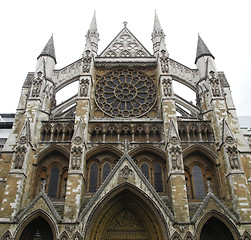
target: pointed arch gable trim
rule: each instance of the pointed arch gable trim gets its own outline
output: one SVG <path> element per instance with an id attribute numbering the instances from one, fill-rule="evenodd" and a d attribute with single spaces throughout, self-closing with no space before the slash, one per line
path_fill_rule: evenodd
<path id="1" fill-rule="evenodd" d="M 224 211 L 230 219 L 236 223 L 234 224 L 240 224 L 240 220 L 232 213 L 230 211 L 215 195 L 211 192 L 208 192 L 208 193 L 204 199 L 202 203 L 196 212 L 194 216 L 191 221 L 191 222 L 195 224 L 201 215 L 203 210 L 205 209 L 208 204 L 211 198 L 212 199 L 224 210 Z"/>
<path id="2" fill-rule="evenodd" d="M 50 146 L 40 151 L 37 155 L 37 162 L 38 162 L 45 157 L 50 154 L 57 151 L 61 153 L 67 158 L 69 159 L 70 155 L 70 154 L 69 150 L 61 146 L 57 145 L 53 145 L 51 146 Z"/>
<path id="3" fill-rule="evenodd" d="M 167 207 L 163 201 L 157 193 L 153 187 L 147 180 L 144 175 L 137 166 L 129 155 L 127 151 L 126 151 L 115 166 L 98 190 L 94 195 L 80 214 L 78 220 L 82 222 L 83 217 L 86 215 L 89 210 L 95 203 L 95 202 L 102 193 L 107 185 L 119 169 L 119 168 L 125 160 L 128 160 L 134 169 L 135 171 L 147 187 L 156 200 L 160 205 L 172 221 L 174 220 L 174 217 L 172 213 Z"/>
<path id="4" fill-rule="evenodd" d="M 90 226 L 93 217 L 98 210 L 99 208 L 104 206 L 111 200 L 118 195 L 124 191 L 129 191 L 135 195 L 136 196 L 137 196 L 145 202 L 147 206 L 149 206 L 153 212 L 155 212 L 157 218 L 162 220 L 161 221 L 165 229 L 165 233 L 167 237 L 170 236 L 169 228 L 165 218 L 163 214 L 159 208 L 156 204 L 147 194 L 137 187 L 132 184 L 128 182 L 124 182 L 114 188 L 99 201 L 92 210 L 87 219 L 86 220 L 86 225 L 84 230 L 83 228 L 83 236 L 87 237 L 86 236 L 89 229 L 89 224 Z"/>
<path id="5" fill-rule="evenodd" d="M 19 221 L 23 218 L 26 218 L 25 215 L 36 203 L 41 197 L 45 202 L 49 208 L 53 216 L 56 220 L 56 221 L 60 222 L 61 220 L 61 219 L 55 208 L 52 203 L 50 199 L 44 191 L 41 191 L 35 198 L 23 211 L 20 215 L 16 216 L 15 221 Z M 41 211 L 43 211 L 42 208 Z"/>
<path id="6" fill-rule="evenodd" d="M 10 237 L 8 238 L 12 239 L 12 235 L 10 231 L 11 230 L 7 230 L 1 237 L 0 240 L 5 240 L 6 237 Z"/>
<path id="7" fill-rule="evenodd" d="M 20 223 L 17 227 L 13 235 L 15 239 L 19 239 L 23 231 L 28 224 L 33 220 L 38 217 L 42 217 L 49 225 L 51 228 L 53 235 L 53 239 L 59 239 L 57 238 L 59 235 L 59 231 L 57 225 L 54 220 L 48 213 L 41 209 L 37 209 L 39 210 L 36 210 L 31 213 L 22 220 L 24 221 L 20 221 Z"/>

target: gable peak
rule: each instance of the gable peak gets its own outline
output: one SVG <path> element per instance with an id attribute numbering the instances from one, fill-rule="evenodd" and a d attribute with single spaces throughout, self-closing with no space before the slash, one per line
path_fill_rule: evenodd
<path id="1" fill-rule="evenodd" d="M 119 33 L 112 41 L 103 51 L 99 56 L 102 57 L 119 57 L 123 58 L 138 57 L 151 57 L 151 55 L 148 51 L 130 31 L 127 26 L 127 22 L 125 20 L 123 23 L 124 27 L 123 28 Z"/>

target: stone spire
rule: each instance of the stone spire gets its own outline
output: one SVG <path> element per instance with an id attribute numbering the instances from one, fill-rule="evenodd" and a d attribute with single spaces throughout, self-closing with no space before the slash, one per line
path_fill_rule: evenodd
<path id="1" fill-rule="evenodd" d="M 37 59 L 38 59 L 42 56 L 48 56 L 52 58 L 55 62 L 56 65 L 57 62 L 56 61 L 55 50 L 54 45 L 53 34 L 49 40 L 41 53 L 38 57 Z"/>
<path id="2" fill-rule="evenodd" d="M 154 25 L 152 35 L 153 48 L 154 54 L 156 57 L 159 51 L 160 51 L 160 47 L 162 46 L 162 48 L 165 47 L 165 35 L 163 30 L 160 24 L 156 11 L 155 10 Z M 166 49 L 165 50 L 167 53 Z"/>
<path id="3" fill-rule="evenodd" d="M 98 45 L 99 38 L 99 34 L 97 28 L 96 16 L 96 12 L 94 12 L 94 14 L 88 31 L 87 32 L 86 37 L 86 41 L 85 52 L 90 50 L 93 51 L 94 55 L 97 55 Z"/>
<path id="4" fill-rule="evenodd" d="M 201 35 L 198 35 L 197 50 L 195 64 L 196 64 L 198 59 L 203 56 L 211 56 L 214 60 L 214 57 L 211 52 L 210 52 L 208 48 L 200 36 Z"/>

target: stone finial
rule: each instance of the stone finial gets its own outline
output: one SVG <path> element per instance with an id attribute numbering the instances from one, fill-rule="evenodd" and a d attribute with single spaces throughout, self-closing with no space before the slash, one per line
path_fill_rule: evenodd
<path id="1" fill-rule="evenodd" d="M 127 22 L 125 21 L 122 23 L 124 24 L 124 28 L 128 27 L 127 26 Z"/>

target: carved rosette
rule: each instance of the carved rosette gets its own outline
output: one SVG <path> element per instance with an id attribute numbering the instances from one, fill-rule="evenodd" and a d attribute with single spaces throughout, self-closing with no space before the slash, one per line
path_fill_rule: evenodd
<path id="1" fill-rule="evenodd" d="M 71 168 L 74 170 L 79 170 L 81 165 L 82 149 L 79 145 L 79 147 L 74 146 L 71 151 Z"/>

